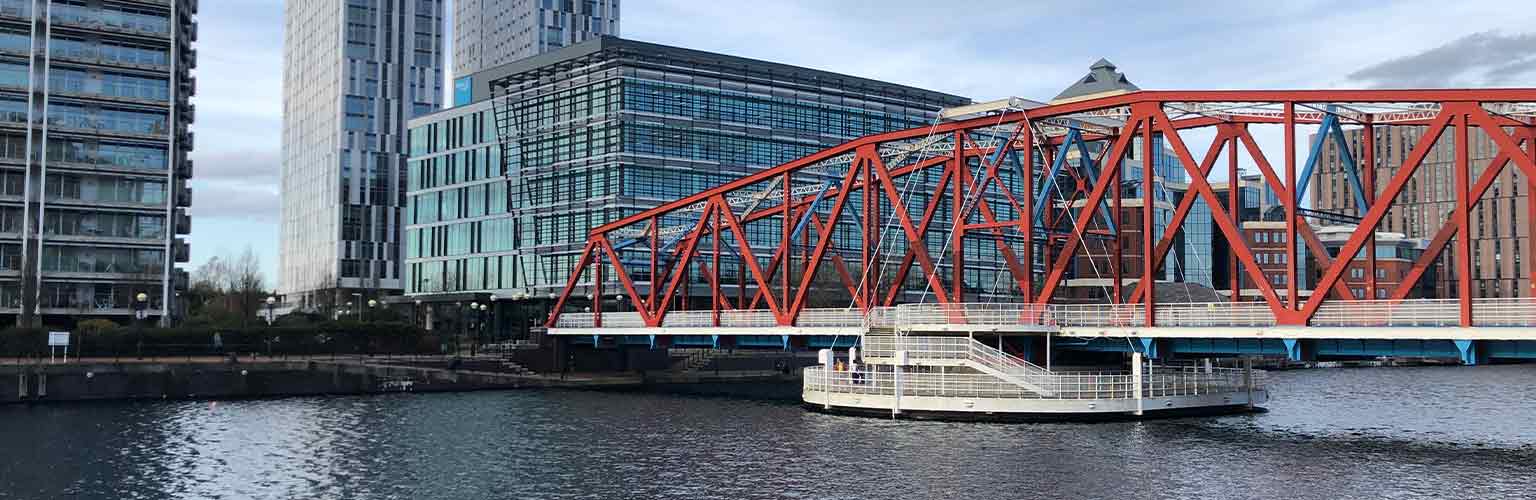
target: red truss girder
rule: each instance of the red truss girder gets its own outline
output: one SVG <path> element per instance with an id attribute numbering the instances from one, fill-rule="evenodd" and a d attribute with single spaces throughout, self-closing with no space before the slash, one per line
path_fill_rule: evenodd
<path id="1" fill-rule="evenodd" d="M 614 276 L 647 326 L 662 326 L 668 310 L 687 306 L 677 295 L 688 295 L 696 282 L 706 286 L 717 325 L 720 310 L 767 308 L 781 325 L 793 325 L 805 307 L 818 270 L 827 267 L 860 310 L 897 304 L 914 263 L 924 275 L 927 290 L 940 303 L 963 302 L 968 292 L 964 283 L 967 235 L 990 235 L 1012 280 L 1013 291 L 1033 304 L 1052 301 L 1106 197 L 1118 201 L 1119 180 L 1134 138 L 1143 138 L 1141 157 L 1151 157 L 1151 138 L 1160 134 L 1191 182 L 1162 238 L 1151 242 L 1149 229 L 1140 250 L 1116 248 L 1111 267 L 1117 291 L 1123 254 L 1142 257 L 1143 271 L 1129 299 L 1155 319 L 1154 278 L 1197 199 L 1203 200 L 1212 212 L 1212 223 L 1231 244 L 1234 262 L 1216 263 L 1247 274 L 1281 325 L 1305 325 L 1325 301 L 1355 299 L 1341 279 L 1353 258 L 1332 259 L 1306 220 L 1297 216 L 1294 146 L 1285 150 L 1285 176 L 1278 175 L 1248 127 L 1285 125 L 1286 146 L 1295 145 L 1296 124 L 1317 123 L 1327 105 L 1354 110 L 1393 104 L 1420 104 L 1415 113 L 1383 112 L 1385 123 L 1373 122 L 1371 114 L 1353 111 L 1341 121 L 1371 128 L 1413 126 L 1425 129 L 1416 146 L 1379 193 L 1374 191 L 1373 151 L 1364 154 L 1367 212 L 1338 255 L 1351 257 L 1369 249 L 1368 266 L 1375 268 L 1373 232 L 1415 172 L 1442 135 L 1456 142 L 1456 211 L 1392 296 L 1403 298 L 1455 236 L 1468 234 L 1467 214 L 1508 163 L 1520 169 L 1536 191 L 1536 164 L 1527 148 L 1536 146 L 1536 129 L 1529 116 L 1536 89 L 1486 90 L 1212 91 L 1142 92 L 1043 107 L 861 138 L 595 228 L 548 320 L 551 327 L 585 276 L 596 277 L 594 322 L 601 327 L 603 277 Z M 1233 172 L 1241 152 L 1254 164 L 1287 213 L 1288 296 L 1283 298 L 1270 283 L 1242 235 L 1240 220 L 1224 206 L 1207 180 L 1224 148 Z M 1039 151 L 1048 163 L 1062 141 L 1059 125 L 1076 117 L 1123 120 L 1118 128 L 1095 125 L 1085 140 L 1101 142 L 1098 179 L 1079 179 L 1066 207 L 1055 207 L 1056 198 L 1035 199 L 1034 188 L 1042 170 L 1031 161 L 1020 193 L 1000 181 L 1001 160 L 1011 151 L 1026 159 Z M 650 241 L 650 281 L 643 295 L 615 248 L 609 233 L 645 223 L 644 241 Z M 833 159 L 852 156 L 840 180 L 817 196 L 790 196 L 795 173 Z M 880 153 L 882 144 L 931 137 L 948 140 L 949 153 L 889 165 Z M 1466 134 L 1474 126 L 1493 139 L 1498 154 L 1475 183 L 1471 183 Z M 1071 232 L 1061 235 L 1048 229 L 1043 276 L 1035 273 L 1033 205 L 1047 202 L 1047 228 L 1068 219 Z M 739 215 L 729 199 L 739 190 L 781 182 L 783 199 Z M 740 298 L 732 303 L 718 275 L 721 257 L 735 254 L 756 289 L 748 300 L 745 281 L 737 285 Z M 1456 263 L 1463 324 L 1471 325 L 1469 239 L 1457 237 Z M 942 168 L 916 221 L 903 182 L 930 168 Z M 681 215 L 692 221 L 670 252 L 670 269 L 659 266 L 660 221 Z M 748 242 L 746 224 L 778 218 L 783 237 L 770 254 Z M 1301 251 L 1310 253 L 1323 273 L 1314 293 L 1302 301 L 1294 284 Z M 832 246 L 839 226 L 858 224 L 863 249 L 856 269 Z M 1249 103 L 1263 110 L 1189 116 L 1189 104 Z M 931 241 L 945 252 L 931 255 L 928 233 L 944 205 L 952 216 L 945 241 Z M 1215 135 L 1198 163 L 1183 135 L 1192 130 L 1213 130 Z M 908 240 L 899 260 L 877 247 L 889 228 Z M 1484 104 L 1521 103 L 1520 115 L 1490 113 Z M 946 284 L 937 266 L 948 257 L 952 275 Z M 788 239 L 792 226 L 806 219 L 797 243 Z M 1142 203 L 1142 224 L 1149 225 L 1153 203 Z M 844 213 L 854 192 L 862 193 L 858 209 Z M 975 133 L 983 129 L 1004 137 L 977 141 Z M 1001 218 L 993 203 L 1011 213 L 1023 217 Z M 1141 181 L 1149 198 L 1153 182 L 1149 174 Z M 1044 134 L 1033 126 L 1051 118 Z M 889 281 L 887 263 L 898 263 Z M 1009 240 L 1025 242 L 1021 250 L 1010 245 Z M 765 269 L 759 255 L 772 255 Z M 1536 218 L 1536 201 L 1527 214 Z"/>

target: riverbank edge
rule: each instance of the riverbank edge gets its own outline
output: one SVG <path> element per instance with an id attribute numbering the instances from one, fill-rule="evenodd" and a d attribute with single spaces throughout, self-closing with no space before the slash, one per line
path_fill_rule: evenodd
<path id="1" fill-rule="evenodd" d="M 561 375 L 531 375 L 370 362 L 305 360 L 265 360 L 238 362 L 185 362 L 0 365 L 0 404 L 60 403 L 90 401 L 155 400 L 225 400 L 335 395 L 368 395 L 425 392 L 456 392 L 535 389 L 639 389 L 655 385 L 772 382 L 798 381 L 798 374 L 768 371 L 583 373 Z"/>

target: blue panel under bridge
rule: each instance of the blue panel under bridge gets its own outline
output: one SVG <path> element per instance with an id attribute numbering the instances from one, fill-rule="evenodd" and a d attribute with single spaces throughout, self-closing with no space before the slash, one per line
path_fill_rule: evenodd
<path id="1" fill-rule="evenodd" d="M 815 335 L 807 338 L 807 346 L 814 349 L 829 348 L 844 348 L 857 346 L 859 342 L 859 337 L 854 335 L 841 335 L 837 336 Z"/>
<path id="2" fill-rule="evenodd" d="M 680 347 L 717 347 L 718 343 L 718 336 L 706 335 L 676 335 L 671 338 L 672 345 Z"/>
<path id="3" fill-rule="evenodd" d="M 788 349 L 789 340 L 788 336 L 778 335 L 744 335 L 735 337 L 736 346 L 746 348 L 771 348 Z"/>
<path id="4" fill-rule="evenodd" d="M 1193 339 L 1182 338 L 1170 339 L 1121 338 L 1106 337 L 1102 338 L 1077 339 L 1063 338 L 1055 341 L 1052 348 L 1093 352 L 1141 352 L 1151 357 L 1171 357 L 1179 355 L 1215 355 L 1288 356 L 1288 346 L 1282 339 L 1231 339 L 1223 338 Z"/>
<path id="5" fill-rule="evenodd" d="M 1379 340 L 1322 339 L 1305 341 L 1315 347 L 1314 351 L 1318 358 L 1364 358 L 1387 357 L 1416 357 L 1458 359 L 1462 358 L 1461 351 L 1453 340 Z"/>
<path id="6" fill-rule="evenodd" d="M 1536 341 L 1479 341 L 1474 343 L 1474 348 L 1479 350 L 1489 359 L 1521 360 L 1536 360 Z"/>

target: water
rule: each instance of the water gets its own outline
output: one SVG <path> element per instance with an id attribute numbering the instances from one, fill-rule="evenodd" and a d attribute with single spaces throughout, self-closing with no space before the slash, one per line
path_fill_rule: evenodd
<path id="1" fill-rule="evenodd" d="M 1273 373 L 1271 412 L 1258 415 L 1102 424 L 976 424 L 894 421 L 807 413 L 793 401 L 630 393 L 535 391 L 281 399 L 225 402 L 149 402 L 0 407 L 0 498 L 330 498 L 349 499 L 700 498 L 1528 498 L 1536 484 L 1536 408 L 1531 398 L 1536 366 L 1309 370 Z"/>

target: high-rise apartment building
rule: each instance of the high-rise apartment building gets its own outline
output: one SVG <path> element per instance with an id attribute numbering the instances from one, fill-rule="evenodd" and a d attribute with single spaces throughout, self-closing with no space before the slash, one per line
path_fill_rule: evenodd
<path id="1" fill-rule="evenodd" d="M 174 264 L 188 261 L 189 247 L 177 235 L 189 233 L 191 161 L 193 109 L 197 1 L 193 0 L 0 0 L 0 177 L 0 315 L 12 316 L 22 325 L 63 325 L 93 317 L 129 322 L 140 309 L 151 319 L 170 320 L 176 310 L 175 290 L 185 286 L 186 276 Z"/>
<path id="2" fill-rule="evenodd" d="M 305 0 L 286 3 L 280 282 L 280 292 L 299 307 L 326 307 L 348 299 L 361 301 L 402 287 L 398 256 L 405 200 L 406 121 L 439 108 L 442 92 L 444 0 Z"/>
<path id="3" fill-rule="evenodd" d="M 457 79 L 479 71 L 578 43 L 603 35 L 620 36 L 619 0 L 454 0 L 453 77 Z M 455 105 L 468 104 L 467 94 L 464 101 L 455 98 Z"/>
<path id="4" fill-rule="evenodd" d="M 1471 213 L 1473 293 L 1475 297 L 1509 297 L 1532 296 L 1529 262 L 1531 222 L 1525 213 L 1531 189 L 1517 167 L 1508 164 Z M 1403 233 L 1408 237 L 1429 240 L 1451 219 L 1455 208 L 1454 139 L 1448 128 L 1435 144 L 1416 173 L 1409 181 L 1382 222 L 1379 231 Z M 1337 143 L 1325 141 L 1316 176 L 1309 190 L 1314 210 L 1354 217 L 1361 217 Z M 1389 127 L 1375 130 L 1374 144 L 1376 163 L 1373 177 L 1377 194 L 1384 189 L 1423 136 L 1424 127 Z M 1471 178 L 1476 180 L 1498 152 L 1496 144 L 1479 129 L 1469 131 Z M 1435 275 L 1434 297 L 1455 298 L 1457 284 L 1454 248 L 1447 248 L 1434 262 L 1441 271 Z M 1363 129 L 1349 129 L 1344 132 L 1354 158 L 1360 163 L 1363 144 Z"/>

